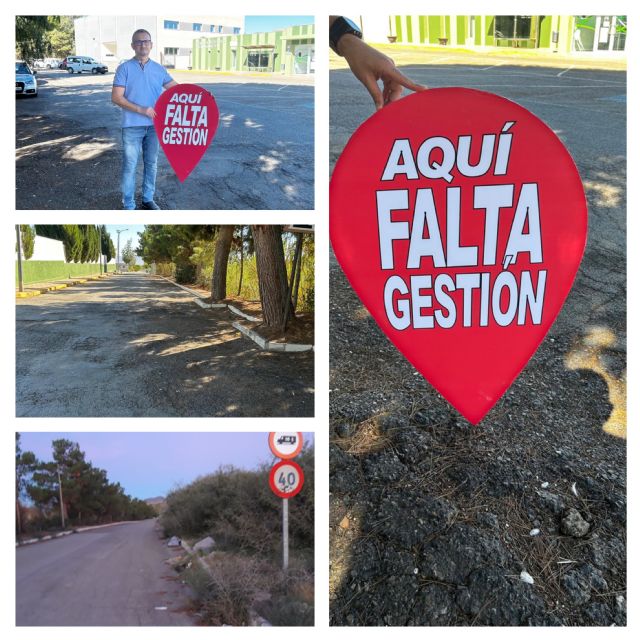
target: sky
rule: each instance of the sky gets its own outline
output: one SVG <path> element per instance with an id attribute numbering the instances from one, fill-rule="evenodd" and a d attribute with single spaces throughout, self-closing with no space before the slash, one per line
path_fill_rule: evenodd
<path id="1" fill-rule="evenodd" d="M 138 232 L 142 232 L 146 225 L 134 225 L 123 223 L 116 225 L 106 225 L 107 232 L 109 233 L 117 250 L 118 235 L 115 231 L 120 230 L 128 230 L 122 232 L 120 235 L 120 252 L 124 247 L 128 239 L 132 238 L 132 245 L 135 251 L 138 245 Z M 142 264 L 142 259 L 137 259 L 138 264 Z"/>
<path id="2" fill-rule="evenodd" d="M 237 468 L 247 470 L 256 469 L 261 463 L 271 463 L 274 459 L 268 445 L 268 433 L 225 432 L 221 433 L 196 433 L 190 432 L 170 433 L 137 432 L 81 433 L 21 432 L 21 451 L 32 451 L 39 460 L 51 461 L 51 441 L 63 438 L 77 442 L 89 461 L 96 467 L 106 470 L 110 482 L 119 482 L 129 495 L 142 499 L 166 495 L 171 489 L 188 484 L 199 476 L 214 472 L 222 465 L 232 465 Z M 313 442 L 313 433 L 304 433 L 304 443 Z"/>
<path id="3" fill-rule="evenodd" d="M 294 26 L 314 23 L 314 15 L 300 16 L 245 16 L 245 17 L 245 33 L 249 34 L 256 32 L 267 32 L 282 29 L 289 26 Z"/>

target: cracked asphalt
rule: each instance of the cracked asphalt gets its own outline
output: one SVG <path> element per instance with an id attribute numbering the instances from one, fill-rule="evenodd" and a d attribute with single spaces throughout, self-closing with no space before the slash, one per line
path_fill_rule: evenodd
<path id="1" fill-rule="evenodd" d="M 548 124 L 568 148 L 580 172 L 588 202 L 589 233 L 586 251 L 571 294 L 540 348 L 504 396 L 476 428 L 465 421 L 413 368 L 385 337 L 349 285 L 333 255 L 330 264 L 330 430 L 331 622 L 335 625 L 626 625 L 626 72 L 591 69 L 548 60 L 517 65 L 512 59 L 432 51 L 423 55 L 413 50 L 393 56 L 401 71 L 415 81 L 433 87 L 459 86 L 495 92 L 524 106 Z M 348 70 L 339 69 L 330 72 L 331 164 L 335 163 L 351 134 L 374 111 L 368 94 Z M 585 520 L 588 534 L 575 538 L 561 523 L 574 510 Z M 517 578 L 524 570 L 534 579 L 530 586 Z"/>
<path id="2" fill-rule="evenodd" d="M 314 410 L 313 355 L 309 353 L 289 354 L 261 351 L 257 345 L 231 326 L 236 317 L 226 309 L 205 310 L 194 304 L 193 296 L 163 279 L 143 274 L 124 274 L 16 302 L 16 416 L 80 417 L 129 416 L 163 417 L 312 416 Z"/>
<path id="3" fill-rule="evenodd" d="M 258 78 L 251 76 L 226 74 L 219 76 L 189 72 L 170 71 L 178 82 L 199 84 L 214 94 L 220 113 L 220 121 L 214 140 L 201 161 L 183 184 L 179 182 L 161 149 L 158 166 L 156 200 L 163 209 L 302 209 L 312 209 L 314 205 L 314 96 L 313 77 Z M 113 73 L 100 76 L 69 74 L 63 70 L 38 71 L 39 97 L 16 100 L 16 209 L 121 209 L 120 177 L 121 165 L 120 109 L 110 102 Z M 138 180 L 139 191 L 142 171 L 140 162 Z"/>

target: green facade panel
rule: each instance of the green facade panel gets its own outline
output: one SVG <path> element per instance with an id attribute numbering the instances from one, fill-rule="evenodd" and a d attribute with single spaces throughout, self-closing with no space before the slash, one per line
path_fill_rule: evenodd
<path id="1" fill-rule="evenodd" d="M 261 71 L 291 73 L 295 73 L 295 62 L 293 50 L 296 46 L 306 45 L 309 50 L 313 48 L 315 36 L 314 25 L 300 25 L 277 31 L 248 34 L 217 36 L 194 40 L 192 51 L 192 68 L 196 70 L 219 71 Z"/>

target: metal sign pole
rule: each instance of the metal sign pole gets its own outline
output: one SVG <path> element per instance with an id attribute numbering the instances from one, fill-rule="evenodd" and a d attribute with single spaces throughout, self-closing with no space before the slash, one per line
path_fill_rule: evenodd
<path id="1" fill-rule="evenodd" d="M 22 260 L 22 247 L 21 238 L 20 225 L 16 225 L 17 243 L 17 257 L 19 289 L 20 293 L 24 291 L 23 283 Z"/>
<path id="2" fill-rule="evenodd" d="M 289 553 L 288 526 L 288 499 L 282 499 L 283 505 L 283 570 L 286 571 L 288 570 Z"/>

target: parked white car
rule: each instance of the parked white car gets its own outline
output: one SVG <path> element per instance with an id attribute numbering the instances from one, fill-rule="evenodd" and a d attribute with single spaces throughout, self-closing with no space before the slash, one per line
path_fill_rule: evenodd
<path id="1" fill-rule="evenodd" d="M 16 96 L 21 95 L 26 95 L 34 97 L 37 97 L 38 93 L 37 81 L 35 77 L 36 73 L 35 71 L 31 69 L 27 63 L 23 61 L 15 61 L 16 77 Z"/>
<path id="2" fill-rule="evenodd" d="M 66 67 L 68 72 L 72 74 L 75 73 L 89 72 L 93 74 L 99 73 L 104 74 L 108 72 L 108 67 L 91 57 L 83 56 L 68 56 L 66 60 Z"/>

